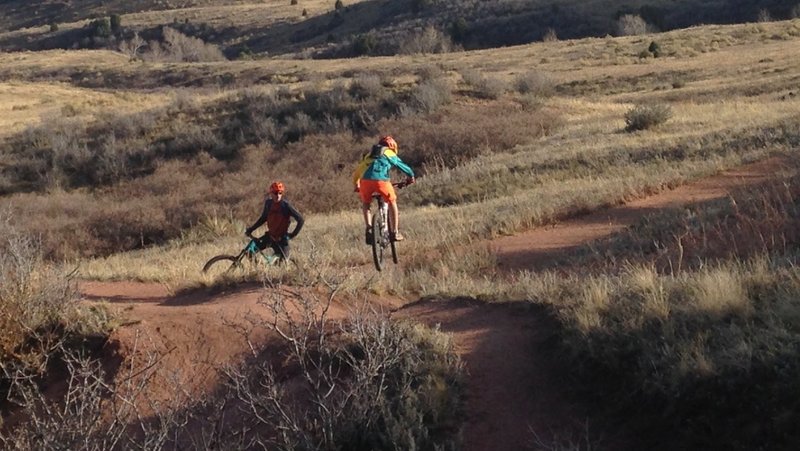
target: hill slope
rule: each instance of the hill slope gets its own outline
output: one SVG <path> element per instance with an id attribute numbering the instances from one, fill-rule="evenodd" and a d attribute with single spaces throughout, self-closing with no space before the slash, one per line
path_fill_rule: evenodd
<path id="1" fill-rule="evenodd" d="M 275 0 L 253 3 L 224 0 L 183 2 L 82 2 L 81 6 L 47 0 L 28 2 L 13 0 L 4 2 L 0 23 L 0 48 L 8 50 L 116 46 L 119 40 L 129 38 L 135 30 L 150 38 L 158 36 L 157 28 L 166 25 L 179 27 L 184 33 L 221 46 L 229 57 L 238 57 L 243 50 L 265 55 L 288 54 L 329 57 L 358 54 L 389 55 L 402 51 L 403 42 L 419 33 L 425 26 L 433 26 L 445 34 L 446 38 L 467 49 L 484 48 L 521 44 L 540 40 L 547 35 L 567 39 L 620 34 L 617 19 L 626 14 L 641 16 L 651 30 L 669 30 L 710 23 L 727 24 L 796 17 L 800 12 L 795 0 L 719 0 L 708 2 L 695 0 L 618 2 L 610 0 L 587 2 L 576 0 L 502 0 L 493 2 L 426 0 L 355 0 L 344 2 L 343 7 L 335 9 L 333 1 L 307 0 L 291 5 L 289 1 Z M 77 31 L 87 20 L 112 14 L 121 15 L 123 29 L 115 32 L 116 39 L 95 42 L 85 39 L 90 30 Z M 59 30 L 49 29 L 54 24 Z"/>

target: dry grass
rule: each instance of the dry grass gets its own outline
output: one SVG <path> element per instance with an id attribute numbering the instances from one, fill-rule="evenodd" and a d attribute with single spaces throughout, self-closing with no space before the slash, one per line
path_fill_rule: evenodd
<path id="1" fill-rule="evenodd" d="M 427 264 L 425 255 L 448 253 L 454 242 L 462 243 L 545 224 L 563 216 L 640 196 L 771 153 L 787 150 L 793 138 L 790 131 L 800 111 L 798 102 L 780 100 L 782 80 L 790 79 L 795 61 L 777 57 L 793 46 L 794 22 L 766 24 L 761 31 L 742 26 L 698 28 L 656 36 L 668 55 L 670 46 L 721 36 L 730 44 L 693 57 L 678 52 L 645 64 L 602 59 L 596 47 L 616 46 L 632 53 L 639 44 L 636 38 L 592 39 L 513 47 L 490 54 L 480 51 L 446 55 L 361 59 L 356 64 L 368 71 L 380 68 L 375 74 L 385 74 L 388 67 L 399 69 L 393 77 L 380 77 L 386 83 L 400 83 L 413 70 L 437 65 L 450 80 L 458 82 L 460 69 L 469 68 L 511 81 L 529 71 L 519 65 L 535 54 L 547 60 L 540 69 L 552 75 L 560 95 L 548 101 L 541 111 L 563 119 L 563 127 L 534 143 L 499 151 L 492 138 L 483 150 L 472 148 L 468 151 L 483 155 L 452 168 L 430 166 L 426 177 L 402 195 L 403 223 L 412 239 L 426 243 L 406 255 L 412 280 L 419 277 L 417 268 Z M 116 256 L 113 260 L 135 259 L 137 264 L 116 264 L 109 267 L 128 268 L 115 275 L 112 269 L 88 270 L 87 276 L 108 278 L 133 277 L 181 284 L 208 255 L 239 245 L 231 236 L 226 243 L 192 244 L 190 239 L 130 257 Z M 328 216 L 310 216 L 306 234 L 296 243 L 298 257 L 309 253 L 312 247 L 332 267 L 345 272 L 349 257 L 368 265 L 365 249 L 350 250 L 335 243 L 321 245 L 318 237 L 331 235 L 347 242 L 357 242 L 357 212 L 335 216 L 338 229 L 318 224 L 330 221 Z M 623 134 L 625 112 L 636 101 L 663 99 L 670 91 L 706 95 L 701 103 L 670 100 L 673 118 L 653 133 Z M 605 80 L 632 80 L 660 72 L 692 75 L 692 80 L 679 90 L 653 90 L 652 82 L 607 87 Z M 339 60 L 313 63 L 316 73 L 342 75 L 354 62 Z M 270 65 L 287 73 L 306 71 L 311 62 L 276 60 Z M 233 74 L 256 70 L 256 63 L 235 61 L 228 66 Z M 590 98 L 564 96 L 575 91 L 576 80 L 596 95 Z M 776 94 L 750 95 L 750 88 L 773 85 L 777 83 Z M 36 72 L 37 61 L 26 55 L 15 67 Z M 86 64 L 75 60 L 59 62 L 59 58 L 72 58 L 88 52 L 53 55 L 55 64 Z M 429 283 L 400 284 L 404 289 L 428 291 Z M 791 38 L 785 42 L 763 39 L 782 30 Z M 151 264 L 155 261 L 169 262 L 174 252 L 199 255 L 173 259 L 182 263 Z M 233 216 L 244 222 L 247 209 L 242 208 Z M 729 83 L 734 75 L 739 77 L 734 92 Z M 741 68 L 764 67 L 759 71 L 749 70 L 742 77 Z M 408 208 L 434 204 L 445 208 Z M 285 84 L 303 90 L 302 82 Z M 195 66 L 217 70 L 212 63 Z M 113 58 L 107 58 L 105 64 L 111 67 Z"/>
<path id="2" fill-rule="evenodd" d="M 95 121 L 111 110 L 125 110 L 131 113 L 164 105 L 170 100 L 170 96 L 159 93 L 154 94 L 131 92 L 118 92 L 114 93 L 78 88 L 60 83 L 32 83 L 20 81 L 0 82 L 0 139 L 10 136 L 27 128 L 34 127 L 47 117 L 69 117 L 87 123 Z"/>

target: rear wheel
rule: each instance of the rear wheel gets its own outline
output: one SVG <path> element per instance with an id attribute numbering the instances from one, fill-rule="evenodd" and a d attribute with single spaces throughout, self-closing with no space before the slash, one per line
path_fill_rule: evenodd
<path id="1" fill-rule="evenodd" d="M 373 258 L 375 266 L 378 271 L 382 271 L 383 253 L 384 248 L 383 237 L 383 221 L 380 212 L 380 207 L 376 213 L 377 214 L 372 215 L 372 248 Z"/>
<path id="2" fill-rule="evenodd" d="M 202 272 L 211 276 L 216 276 L 228 272 L 236 267 L 240 265 L 240 256 L 226 255 L 218 255 L 213 257 L 206 262 L 202 270 Z"/>

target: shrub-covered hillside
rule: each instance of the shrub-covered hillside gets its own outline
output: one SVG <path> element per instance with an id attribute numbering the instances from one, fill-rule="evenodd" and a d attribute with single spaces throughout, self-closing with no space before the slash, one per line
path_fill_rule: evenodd
<path id="1" fill-rule="evenodd" d="M 87 2 L 77 7 L 41 0 L 32 2 L 4 1 L 4 20 L 0 21 L 0 48 L 7 50 L 69 48 L 117 48 L 122 42 L 141 37 L 144 41 L 163 40 L 161 27 L 168 25 L 189 36 L 220 47 L 229 58 L 291 54 L 302 57 L 332 57 L 446 51 L 452 48 L 489 48 L 544 40 L 638 34 L 651 31 L 663 31 L 710 23 L 740 23 L 792 18 L 800 15 L 800 2 L 793 0 L 721 0 L 711 1 L 681 0 L 671 1 L 659 0 L 620 2 L 609 0 L 589 3 L 577 0 L 502 0 L 493 2 L 429 0 L 394 0 L 306 1 L 274 0 L 250 4 L 226 0 L 182 2 Z M 110 20 L 110 27 L 98 26 L 96 20 Z"/>

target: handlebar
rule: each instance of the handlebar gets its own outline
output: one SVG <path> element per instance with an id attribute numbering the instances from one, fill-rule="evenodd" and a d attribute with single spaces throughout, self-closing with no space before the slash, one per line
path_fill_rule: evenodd
<path id="1" fill-rule="evenodd" d="M 401 189 L 405 187 L 415 183 L 415 178 L 408 178 L 400 182 L 394 183 L 392 183 L 393 186 L 399 189 Z"/>

